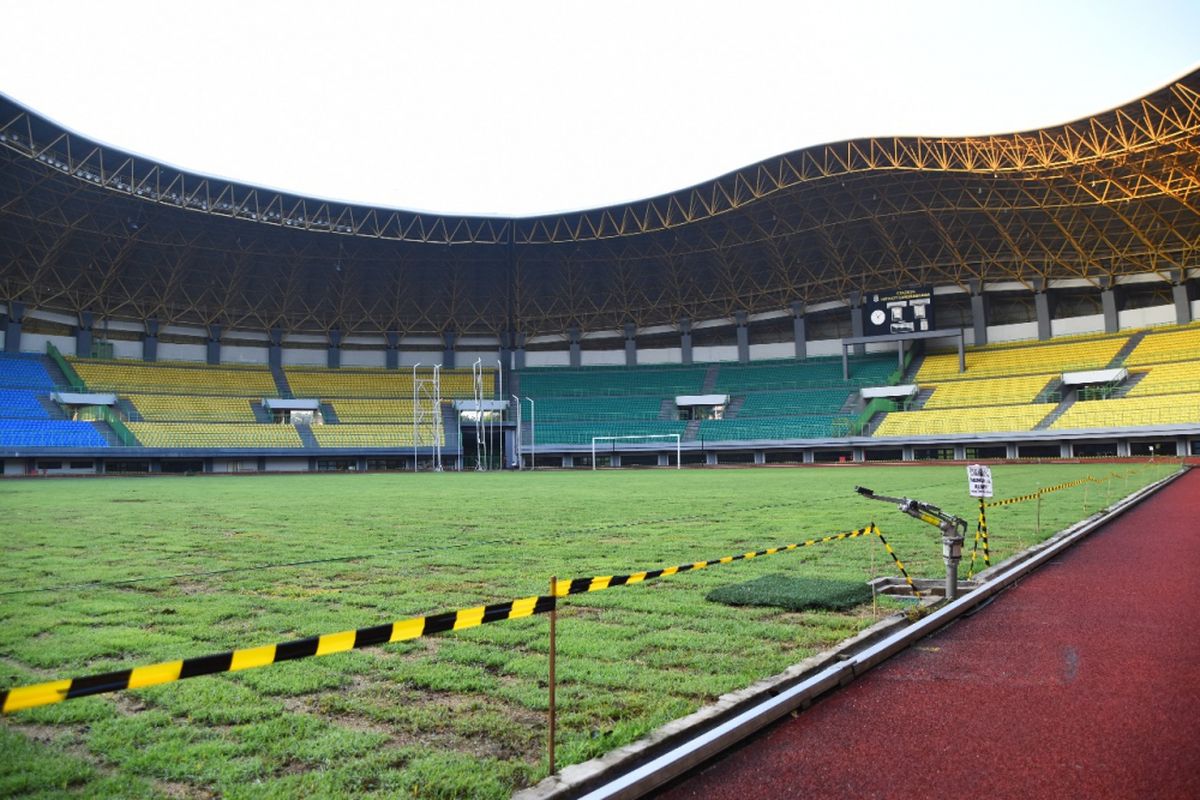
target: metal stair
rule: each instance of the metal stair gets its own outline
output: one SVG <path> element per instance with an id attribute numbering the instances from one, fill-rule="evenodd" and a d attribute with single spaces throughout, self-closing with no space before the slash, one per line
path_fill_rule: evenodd
<path id="1" fill-rule="evenodd" d="M 292 398 L 293 396 L 285 374 L 281 366 L 275 365 L 271 365 L 271 371 L 275 384 L 281 398 Z"/>
<path id="2" fill-rule="evenodd" d="M 331 404 L 327 403 L 320 403 L 319 407 L 325 424 L 338 424 L 340 421 L 336 413 Z"/>
<path id="3" fill-rule="evenodd" d="M 660 409 L 658 417 L 659 420 L 673 420 L 678 419 L 678 408 L 672 398 L 663 398 L 660 404 Z"/>
<path id="4" fill-rule="evenodd" d="M 707 369 L 702 387 L 701 394 L 710 394 L 714 393 L 719 374 L 719 365 L 713 363 Z"/>
<path id="5" fill-rule="evenodd" d="M 99 421 L 92 421 L 90 424 L 102 435 L 110 446 L 119 447 L 123 445 L 116 433 L 107 423 Z"/>
<path id="6" fill-rule="evenodd" d="M 699 433 L 699 431 L 701 420 L 697 419 L 693 419 L 688 421 L 687 425 L 681 439 L 682 442 L 695 441 Z"/>
<path id="7" fill-rule="evenodd" d="M 37 401 L 46 412 L 50 419 L 59 420 L 69 419 L 67 415 L 58 404 L 51 399 L 49 395 L 37 395 Z"/>
<path id="8" fill-rule="evenodd" d="M 746 398 L 743 394 L 731 398 L 730 403 L 725 407 L 724 416 L 725 419 L 733 419 L 737 418 L 741 409 L 745 403 Z"/>
<path id="9" fill-rule="evenodd" d="M 140 422 L 145 420 L 140 413 L 134 406 L 131 401 L 125 398 L 118 398 L 115 407 L 119 413 L 125 420 L 133 422 Z"/>

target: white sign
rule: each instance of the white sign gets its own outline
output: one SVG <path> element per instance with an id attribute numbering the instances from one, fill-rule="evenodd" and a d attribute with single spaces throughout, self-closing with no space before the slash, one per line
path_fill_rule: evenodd
<path id="1" fill-rule="evenodd" d="M 987 465 L 967 465 L 969 492 L 971 497 L 982 497 L 989 498 L 993 496 L 993 487 L 991 471 Z"/>

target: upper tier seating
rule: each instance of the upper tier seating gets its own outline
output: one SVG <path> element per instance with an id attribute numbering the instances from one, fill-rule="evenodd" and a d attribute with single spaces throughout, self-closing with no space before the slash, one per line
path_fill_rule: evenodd
<path id="1" fill-rule="evenodd" d="M 0 448 L 28 448 L 49 447 L 82 448 L 107 447 L 108 443 L 102 434 L 90 423 L 65 420 L 42 419 L 38 420 L 16 419 L 0 419 Z"/>
<path id="2" fill-rule="evenodd" d="M 145 421 L 164 421 L 256 422 L 251 405 L 252 400 L 247 398 L 213 397 L 194 395 L 155 395 L 135 394 L 126 396 Z"/>
<path id="3" fill-rule="evenodd" d="M 699 394 L 702 390 L 707 370 L 705 366 L 681 367 L 592 367 L 580 369 L 533 368 L 520 371 L 520 394 L 538 399 L 542 397 L 565 397 L 635 395 L 664 397 L 687 394 Z"/>
<path id="4" fill-rule="evenodd" d="M 560 397 L 536 398 L 532 409 L 528 402 L 522 401 L 522 418 L 528 422 L 535 414 L 537 422 L 603 420 L 655 420 L 659 418 L 663 398 L 642 396 L 618 397 Z"/>
<path id="5" fill-rule="evenodd" d="M 968 350 L 965 355 L 966 371 L 959 374 L 957 353 L 935 353 L 927 355 L 916 376 L 916 382 L 923 385 L 958 379 L 1059 373 L 1070 371 L 1106 368 L 1128 340 L 1128 335 L 1069 341 L 988 347 Z"/>
<path id="6" fill-rule="evenodd" d="M 207 423 L 191 422 L 130 422 L 126 425 L 143 446 L 167 448 L 297 448 L 302 446 L 302 441 L 295 427 L 290 425 L 272 424 Z"/>
<path id="7" fill-rule="evenodd" d="M 305 398 L 382 398 L 413 399 L 413 377 L 411 368 L 401 368 L 396 370 L 361 368 L 330 369 L 303 367 L 286 367 L 285 374 L 293 396 Z M 473 377 L 470 369 L 440 370 L 441 395 L 445 399 L 474 397 Z M 484 398 L 494 397 L 495 371 L 485 369 L 482 378 L 482 389 Z M 421 366 L 417 372 L 418 381 L 432 381 L 433 369 Z"/>
<path id="8" fill-rule="evenodd" d="M 38 393 L 34 391 L 18 389 L 0 389 L 0 418 L 49 419 L 49 415 L 46 410 L 38 401 Z"/>
<path id="9" fill-rule="evenodd" d="M 1130 427 L 1143 426 L 1200 423 L 1200 392 L 1189 394 L 1176 394 L 1141 397 L 1127 397 L 1101 400 L 1079 401 L 1071 405 L 1050 427 L 1057 430 Z"/>
<path id="10" fill-rule="evenodd" d="M 411 422 L 414 417 L 412 399 L 334 399 L 330 401 L 339 422 L 344 423 L 356 423 Z M 421 406 L 427 408 L 428 404 L 423 402 Z"/>
<path id="11" fill-rule="evenodd" d="M 51 393 L 56 388 L 53 381 L 43 365 L 43 357 L 35 355 L 0 353 L 0 387 L 19 389 L 32 389 Z"/>
<path id="12" fill-rule="evenodd" d="M 720 363 L 715 390 L 724 393 L 738 393 L 757 390 L 835 386 L 843 384 L 843 365 L 840 357 L 758 362 L 746 364 L 734 363 Z M 849 383 L 859 386 L 886 385 L 890 376 L 897 369 L 896 356 L 890 355 L 856 356 L 848 359 Z"/>
<path id="13" fill-rule="evenodd" d="M 1127 367 L 1200 358 L 1200 324 L 1167 331 L 1152 331 L 1147 333 L 1130 354 L 1125 362 Z"/>
<path id="14" fill-rule="evenodd" d="M 933 392 L 924 405 L 924 409 L 955 408 L 1030 403 L 1048 386 L 1054 375 L 1041 374 L 1004 378 L 946 381 L 927 388 L 933 388 Z"/>
<path id="15" fill-rule="evenodd" d="M 123 393 L 155 393 L 247 397 L 275 397 L 279 394 L 269 368 L 256 366 L 236 367 L 170 362 L 148 363 L 125 361 L 102 361 L 87 359 L 69 358 L 68 360 L 90 390 Z"/>
<path id="16" fill-rule="evenodd" d="M 845 388 L 828 389 L 789 390 L 756 392 L 745 395 L 744 403 L 738 412 L 738 419 L 753 417 L 791 417 L 805 415 L 822 415 L 837 414 L 845 405 L 851 393 Z"/>
<path id="17" fill-rule="evenodd" d="M 1034 429 L 1055 407 L 1050 404 L 1032 404 L 983 407 L 966 407 L 943 410 L 924 410 L 905 412 L 893 412 L 886 415 L 873 435 L 879 437 L 985 433 L 990 432 L 1025 431 Z"/>

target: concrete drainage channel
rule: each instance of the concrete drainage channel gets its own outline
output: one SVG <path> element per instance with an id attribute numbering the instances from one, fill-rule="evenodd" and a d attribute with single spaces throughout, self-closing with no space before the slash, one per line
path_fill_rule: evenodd
<path id="1" fill-rule="evenodd" d="M 847 684 L 899 652 L 982 605 L 1032 571 L 1183 474 L 1183 469 L 1134 493 L 1051 537 L 978 574 L 972 584 L 961 583 L 959 598 L 911 624 L 902 613 L 890 616 L 831 650 L 812 657 L 775 676 L 721 697 L 716 703 L 662 727 L 641 740 L 584 763 L 570 766 L 514 796 L 514 800 L 565 800 L 570 797 L 591 800 L 637 798 L 680 775 L 795 710 L 806 708 L 821 695 Z"/>

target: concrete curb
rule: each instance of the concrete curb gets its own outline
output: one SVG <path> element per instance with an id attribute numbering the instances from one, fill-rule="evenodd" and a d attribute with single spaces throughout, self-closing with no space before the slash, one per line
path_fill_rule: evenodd
<path id="1" fill-rule="evenodd" d="M 514 800 L 546 800 L 585 797 L 589 800 L 604 798 L 635 798 L 681 774 L 797 708 L 804 708 L 823 693 L 844 685 L 916 642 L 984 603 L 1034 569 L 1187 472 L 1186 467 L 1135 492 L 1045 540 L 976 575 L 977 587 L 917 622 L 909 624 L 904 614 L 892 615 L 832 649 L 813 656 L 776 675 L 721 697 L 717 702 L 663 726 L 642 739 L 581 764 L 572 765 L 513 796 Z"/>

